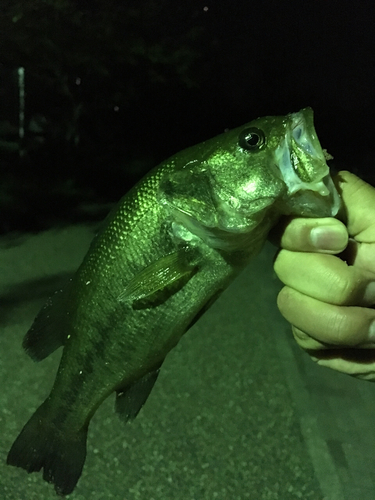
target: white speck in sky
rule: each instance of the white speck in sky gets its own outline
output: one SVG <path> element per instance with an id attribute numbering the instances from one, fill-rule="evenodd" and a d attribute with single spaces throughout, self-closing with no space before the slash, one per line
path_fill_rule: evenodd
<path id="1" fill-rule="evenodd" d="M 207 12 L 209 8 L 207 7 L 209 6 L 206 6 L 203 8 L 204 12 Z"/>
<path id="2" fill-rule="evenodd" d="M 114 106 L 114 111 L 118 112 L 119 110 L 119 106 L 115 105 L 117 106 Z"/>
<path id="3" fill-rule="evenodd" d="M 79 77 L 77 77 L 75 81 L 76 85 L 80 85 L 81 83 L 81 78 Z"/>

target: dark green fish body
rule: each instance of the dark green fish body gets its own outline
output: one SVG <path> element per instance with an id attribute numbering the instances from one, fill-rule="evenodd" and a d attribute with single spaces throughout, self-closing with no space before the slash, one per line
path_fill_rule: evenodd
<path id="1" fill-rule="evenodd" d="M 34 359 L 40 360 L 64 344 L 62 359 L 51 394 L 25 426 L 8 455 L 8 463 L 25 468 L 29 473 L 44 468 L 44 479 L 54 483 L 57 493 L 67 494 L 72 491 L 81 473 L 85 458 L 87 427 L 97 407 L 112 393 L 116 392 L 116 408 L 126 421 L 134 418 L 148 397 L 164 358 L 189 328 L 261 248 L 271 228 L 282 214 L 320 217 L 336 215 L 340 201 L 329 175 L 329 171 L 313 126 L 312 111 L 308 109 L 282 117 L 261 118 L 175 155 L 152 171 L 122 199 L 107 219 L 102 230 L 94 240 L 82 264 L 66 289 L 56 294 L 39 314 L 25 338 L 24 347 Z"/>

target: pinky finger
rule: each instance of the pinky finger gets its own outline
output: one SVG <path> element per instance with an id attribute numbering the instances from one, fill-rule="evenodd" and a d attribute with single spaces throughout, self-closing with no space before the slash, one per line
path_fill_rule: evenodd
<path id="1" fill-rule="evenodd" d="M 308 351 L 310 350 L 314 351 L 315 350 L 322 350 L 326 349 L 330 347 L 325 345 L 296 327 L 296 326 L 292 325 L 292 331 L 294 338 L 299 346 L 303 349 Z"/>
<path id="2" fill-rule="evenodd" d="M 345 359 L 340 357 L 336 357 L 331 359 L 314 359 L 318 365 L 326 367 L 352 376 L 364 380 L 375 381 L 375 353 L 373 353 L 373 361 L 369 362 L 354 361 L 349 359 Z"/>

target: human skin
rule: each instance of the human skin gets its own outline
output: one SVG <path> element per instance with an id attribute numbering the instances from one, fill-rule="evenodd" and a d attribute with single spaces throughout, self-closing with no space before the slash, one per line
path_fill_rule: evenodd
<path id="1" fill-rule="evenodd" d="M 342 197 L 344 210 L 341 216 L 346 224 L 334 218 L 316 219 L 295 218 L 279 225 L 273 238 L 281 247 L 274 264 L 275 271 L 279 278 L 285 285 L 279 293 L 277 302 L 280 312 L 292 326 L 293 335 L 299 346 L 308 352 L 314 361 L 319 364 L 359 378 L 375 381 L 375 189 L 350 172 L 342 171 L 336 176 L 335 183 Z"/>

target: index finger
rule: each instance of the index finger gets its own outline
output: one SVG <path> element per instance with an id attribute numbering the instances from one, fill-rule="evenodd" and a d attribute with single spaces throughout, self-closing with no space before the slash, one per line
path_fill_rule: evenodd
<path id="1" fill-rule="evenodd" d="M 340 171 L 335 179 L 335 183 L 342 197 L 344 207 L 346 211 L 347 225 L 350 236 L 361 242 L 368 242 L 373 243 L 375 240 L 375 188 L 355 175 L 347 171 Z"/>

